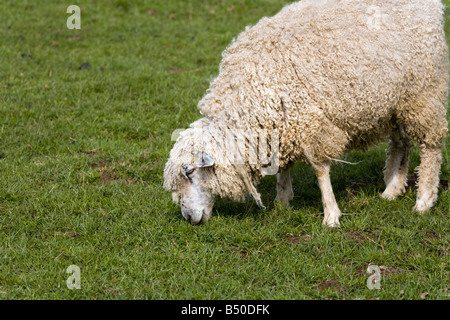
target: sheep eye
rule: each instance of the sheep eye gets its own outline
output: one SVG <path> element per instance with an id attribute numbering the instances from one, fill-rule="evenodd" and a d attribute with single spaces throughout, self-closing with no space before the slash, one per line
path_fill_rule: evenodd
<path id="1" fill-rule="evenodd" d="M 189 174 L 190 175 L 195 171 L 195 167 L 194 167 L 191 165 L 185 165 L 187 166 L 183 166 L 183 172 L 186 177 L 189 178 Z"/>

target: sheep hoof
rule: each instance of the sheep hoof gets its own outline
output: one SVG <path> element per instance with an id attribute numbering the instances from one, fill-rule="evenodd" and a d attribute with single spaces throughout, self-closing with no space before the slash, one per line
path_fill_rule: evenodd
<path id="1" fill-rule="evenodd" d="M 397 197 L 397 195 L 393 194 L 390 193 L 385 191 L 385 192 L 382 193 L 381 198 L 386 199 L 384 200 L 392 201 L 396 199 Z"/>
<path id="2" fill-rule="evenodd" d="M 275 202 L 278 203 L 278 202 L 282 204 L 285 208 L 289 208 L 290 206 L 290 200 L 292 199 L 282 198 L 276 197 Z"/>
<path id="3" fill-rule="evenodd" d="M 284 207 L 288 208 L 291 200 L 294 198 L 294 194 L 292 190 L 288 191 L 284 191 L 286 190 L 284 189 L 277 191 L 277 196 L 276 194 L 275 202 L 280 202 L 282 203 Z"/>
<path id="4" fill-rule="evenodd" d="M 330 214 L 330 216 L 326 216 L 323 221 L 323 225 L 325 225 L 330 228 L 336 228 L 340 227 L 339 217 L 340 215 L 331 216 Z"/>
<path id="5" fill-rule="evenodd" d="M 384 192 L 382 193 L 381 198 L 391 201 L 396 199 L 400 196 L 406 192 L 406 191 L 405 187 L 398 187 L 396 188 L 386 188 Z"/>
<path id="6" fill-rule="evenodd" d="M 430 210 L 432 206 L 426 203 L 428 202 L 421 200 L 417 200 L 417 201 L 413 209 L 415 211 L 419 213 L 424 213 Z"/>

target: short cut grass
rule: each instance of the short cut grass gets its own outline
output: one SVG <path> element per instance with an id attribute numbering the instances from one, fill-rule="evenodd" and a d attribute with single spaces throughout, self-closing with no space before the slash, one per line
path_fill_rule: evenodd
<path id="1" fill-rule="evenodd" d="M 339 230 L 331 230 L 321 225 L 322 209 L 319 190 L 313 172 L 299 163 L 293 170 L 293 185 L 296 195 L 289 210 L 274 204 L 275 177 L 266 177 L 258 188 L 269 210 L 261 211 L 251 199 L 243 204 L 219 201 L 208 224 L 194 228 L 182 218 L 179 207 L 171 203 L 171 195 L 163 189 L 163 169 L 173 143 L 170 138 L 174 129 L 183 128 L 200 117 L 196 105 L 217 73 L 222 51 L 245 26 L 254 24 L 263 16 L 274 15 L 288 2 L 277 0 L 245 1 L 200 0 L 178 1 L 77 1 L 82 11 L 81 31 L 66 28 L 67 5 L 48 0 L 38 1 L 0 1 L 0 277 L 0 299 L 422 299 L 449 299 L 450 272 L 449 257 L 450 244 L 449 137 L 444 154 L 438 205 L 428 213 L 421 215 L 411 211 L 416 195 L 414 169 L 419 163 L 418 147 L 413 148 L 409 173 L 410 187 L 404 196 L 391 203 L 378 197 L 384 187 L 382 172 L 385 158 L 386 144 L 364 153 L 351 151 L 344 159 L 359 165 L 336 164 L 332 168 L 332 181 L 338 203 L 344 213 Z M 367 289 L 367 268 L 371 263 L 381 267 L 381 290 Z M 81 268 L 81 290 L 69 290 L 66 285 L 70 264 Z"/>

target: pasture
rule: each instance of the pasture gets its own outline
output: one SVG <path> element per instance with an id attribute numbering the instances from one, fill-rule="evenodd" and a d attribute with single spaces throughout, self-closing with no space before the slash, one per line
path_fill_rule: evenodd
<path id="1" fill-rule="evenodd" d="M 221 200 L 215 206 L 212 219 L 206 225 L 192 226 L 181 216 L 180 208 L 171 202 L 171 195 L 163 189 L 163 169 L 173 143 L 171 136 L 174 129 L 185 128 L 200 116 L 196 106 L 217 73 L 222 51 L 245 27 L 279 11 L 288 1 L 276 0 L 240 1 L 234 0 L 76 1 L 81 10 L 81 30 L 67 29 L 69 2 L 20 0 L 0 2 L 0 299 L 399 299 L 450 299 L 450 192 L 447 187 L 450 176 L 450 134 L 444 151 L 439 200 L 435 208 L 423 215 L 411 211 L 416 197 L 414 168 L 420 163 L 417 145 L 412 150 L 408 192 L 396 201 L 390 202 L 379 198 L 384 186 L 382 171 L 387 143 L 364 152 L 350 152 L 341 159 L 357 165 L 337 163 L 332 167 L 332 184 L 343 215 L 339 229 L 324 228 L 320 191 L 312 170 L 304 164 L 297 164 L 292 172 L 295 197 L 288 209 L 274 203 L 276 176 L 265 177 L 258 187 L 267 210 L 260 210 L 252 199 L 239 204 Z M 70 275 L 65 271 L 73 264 L 80 268 L 81 289 L 68 289 L 66 282 Z M 368 265 L 380 266 L 381 289 L 368 289 Z"/>

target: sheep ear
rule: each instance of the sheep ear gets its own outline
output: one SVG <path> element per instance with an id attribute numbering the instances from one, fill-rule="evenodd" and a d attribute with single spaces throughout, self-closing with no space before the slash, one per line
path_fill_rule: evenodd
<path id="1" fill-rule="evenodd" d="M 214 165 L 214 161 L 209 155 L 204 152 L 201 152 L 199 155 L 199 160 L 197 166 L 197 167 L 202 168 L 207 167 L 211 167 Z"/>

